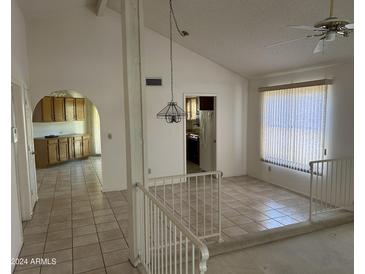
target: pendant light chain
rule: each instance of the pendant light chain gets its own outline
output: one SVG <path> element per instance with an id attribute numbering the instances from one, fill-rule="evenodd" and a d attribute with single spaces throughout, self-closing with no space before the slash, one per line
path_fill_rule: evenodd
<path id="1" fill-rule="evenodd" d="M 170 71 L 171 95 L 171 101 L 174 101 L 173 87 L 173 50 L 172 33 L 172 16 L 173 12 L 172 5 L 172 0 L 170 0 L 170 11 L 169 18 L 170 36 Z"/>
<path id="2" fill-rule="evenodd" d="M 174 81 L 173 76 L 174 74 L 173 65 L 173 21 L 180 36 L 184 37 L 185 36 L 189 35 L 189 33 L 185 31 L 180 29 L 177 23 L 172 4 L 172 0 L 169 0 L 169 35 L 170 57 L 170 72 L 171 96 L 171 100 L 161 111 L 157 113 L 157 118 L 164 119 L 168 123 L 177 123 L 181 122 L 182 118 L 185 117 L 185 113 L 183 109 L 174 101 Z"/>

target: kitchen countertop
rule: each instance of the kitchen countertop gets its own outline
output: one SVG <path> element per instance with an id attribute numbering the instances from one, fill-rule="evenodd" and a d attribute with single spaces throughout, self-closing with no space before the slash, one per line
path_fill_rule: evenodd
<path id="1" fill-rule="evenodd" d="M 87 133 L 83 134 L 71 134 L 59 135 L 56 137 L 44 138 L 46 137 L 37 137 L 33 139 L 41 140 L 45 140 L 54 139 L 60 138 L 73 137 L 84 136 L 88 136 L 89 134 L 90 133 Z"/>

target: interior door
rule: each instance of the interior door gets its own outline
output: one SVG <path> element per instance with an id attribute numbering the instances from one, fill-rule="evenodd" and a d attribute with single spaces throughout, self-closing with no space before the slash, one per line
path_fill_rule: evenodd
<path id="1" fill-rule="evenodd" d="M 35 162 L 35 154 L 33 134 L 32 113 L 32 108 L 29 102 L 28 91 L 25 89 L 23 90 L 24 94 L 24 107 L 26 130 L 26 137 L 28 156 L 28 174 L 31 193 L 31 203 L 32 207 L 34 206 L 38 199 L 37 184 L 36 167 Z"/>

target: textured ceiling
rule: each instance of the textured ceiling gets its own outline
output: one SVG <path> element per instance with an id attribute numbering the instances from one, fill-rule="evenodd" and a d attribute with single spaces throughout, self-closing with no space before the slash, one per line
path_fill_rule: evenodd
<path id="1" fill-rule="evenodd" d="M 284 40 L 298 38 L 304 36 L 309 32 L 285 28 L 289 25 L 311 25 L 329 16 L 329 0 L 198 0 L 174 0 L 175 13 L 181 27 L 189 32 L 190 36 L 183 38 L 176 37 L 176 42 L 221 65 L 246 77 L 252 77 L 305 67 L 325 65 L 337 62 L 353 60 L 353 37 L 347 39 L 343 38 L 331 43 L 324 54 L 311 54 L 316 44 L 316 40 L 305 40 L 273 48 L 266 48 L 265 45 Z M 144 18 L 146 26 L 166 36 L 168 35 L 168 0 L 144 0 Z M 334 14 L 338 17 L 353 21 L 353 0 L 335 0 Z M 120 0 L 108 0 L 108 7 L 120 12 Z"/>
<path id="2" fill-rule="evenodd" d="M 304 36 L 309 32 L 286 28 L 287 25 L 312 25 L 316 22 L 328 17 L 329 0 L 198 0 L 174 0 L 175 12 L 181 27 L 189 32 L 190 36 L 183 38 L 175 37 L 175 41 L 187 48 L 243 76 L 252 77 L 283 71 L 313 66 L 318 66 L 340 62 L 353 61 L 353 38 L 340 38 L 334 42 L 330 43 L 324 54 L 311 54 L 317 41 L 309 39 L 272 48 L 266 48 L 265 45 L 284 40 L 298 38 Z M 48 16 L 76 6 L 83 6 L 95 9 L 96 0 L 18 0 L 21 7 L 27 19 L 39 16 Z M 168 36 L 168 0 L 144 0 L 144 18 L 146 26 L 165 36 Z M 334 14 L 342 19 L 353 21 L 353 0 L 335 0 Z M 121 0 L 108 0 L 108 7 L 120 13 Z"/>

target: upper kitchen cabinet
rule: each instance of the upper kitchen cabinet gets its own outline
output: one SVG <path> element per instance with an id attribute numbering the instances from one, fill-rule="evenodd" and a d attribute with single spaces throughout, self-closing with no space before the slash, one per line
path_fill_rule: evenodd
<path id="1" fill-rule="evenodd" d="M 33 121 L 36 122 L 50 122 L 54 121 L 54 112 L 53 97 L 47 96 L 46 96 L 38 103 L 34 111 L 33 117 Z"/>
<path id="2" fill-rule="evenodd" d="M 54 122 L 73 121 L 75 120 L 82 121 L 86 119 L 85 102 L 84 98 L 58 97 L 46 96 L 38 103 L 34 111 L 33 118 L 33 122 Z"/>
<path id="3" fill-rule="evenodd" d="M 75 119 L 75 99 L 70 97 L 66 97 L 68 98 L 65 98 L 65 105 L 66 117 L 66 121 L 74 121 Z"/>
<path id="4" fill-rule="evenodd" d="M 63 121 L 65 121 L 65 98 L 63 97 L 55 97 L 53 98 L 54 108 L 54 121 L 58 122 Z"/>
<path id="5" fill-rule="evenodd" d="M 83 98 L 75 98 L 75 106 L 76 120 L 85 120 L 85 99 Z"/>

